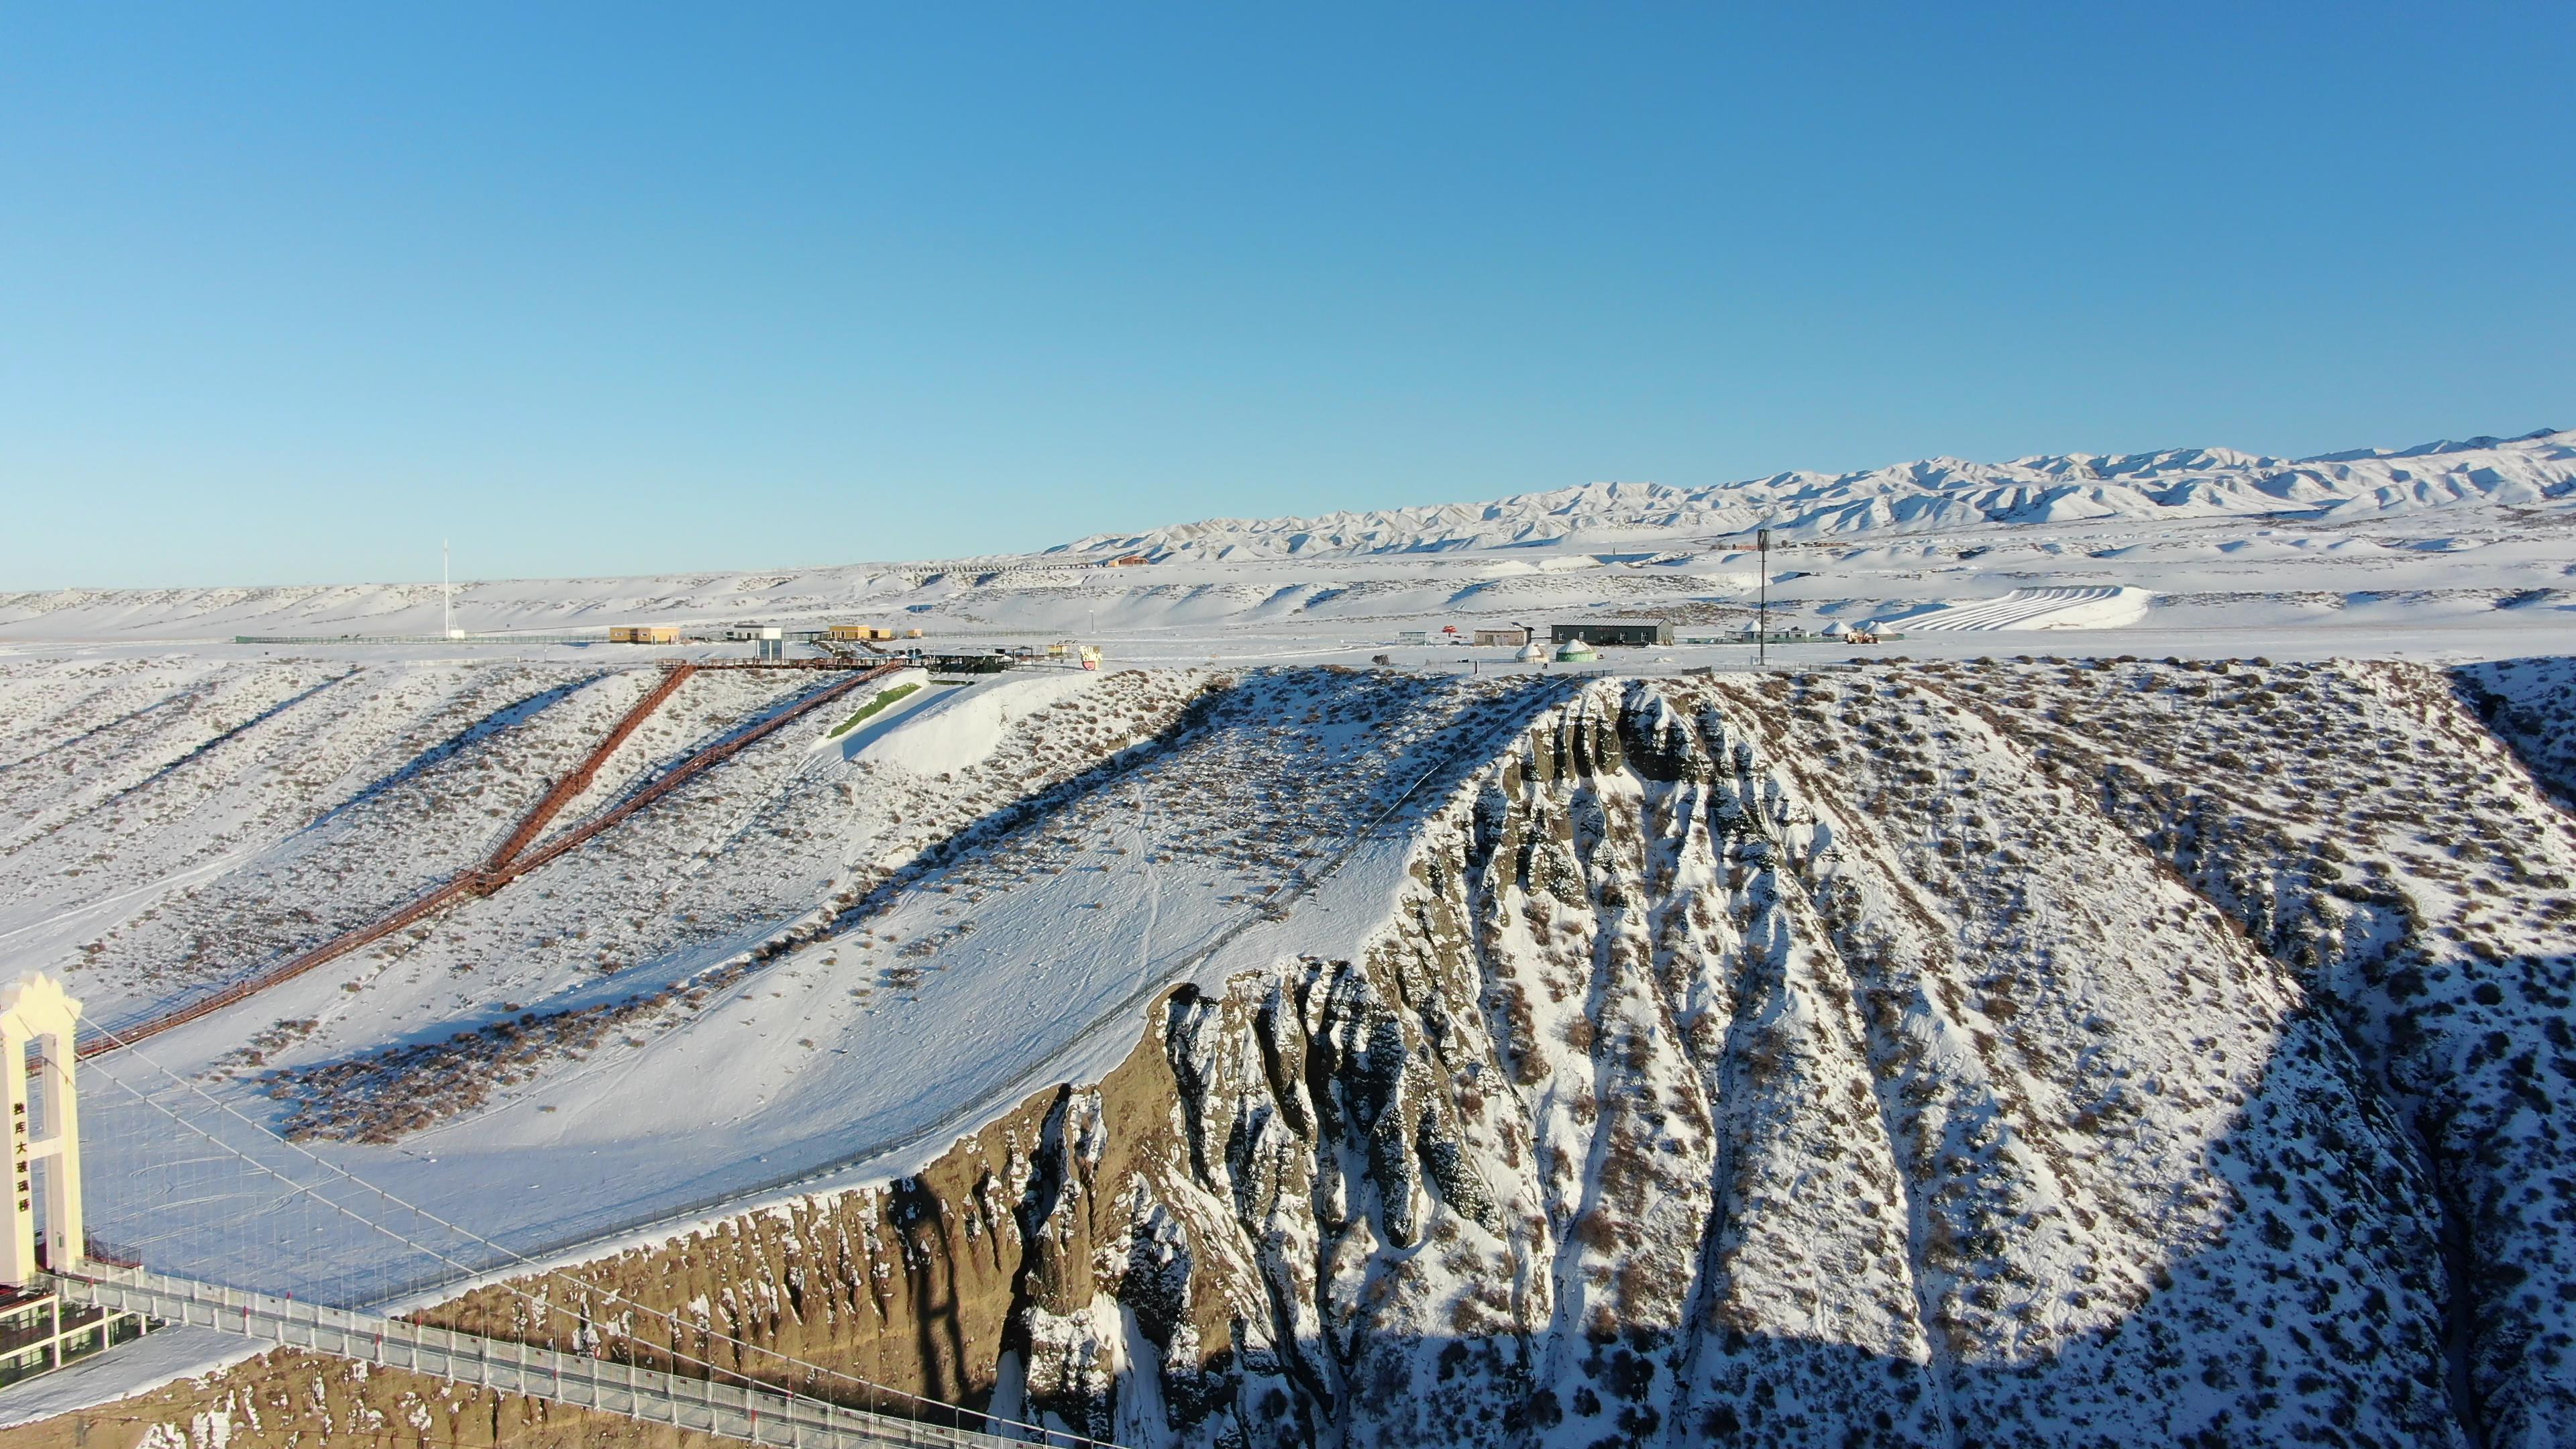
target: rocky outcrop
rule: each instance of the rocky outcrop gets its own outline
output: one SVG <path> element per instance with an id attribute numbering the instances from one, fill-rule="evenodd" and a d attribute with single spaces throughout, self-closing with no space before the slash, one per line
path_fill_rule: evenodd
<path id="1" fill-rule="evenodd" d="M 1175 1365 L 1160 1338 L 1162 1420 L 1182 1442 L 1303 1443 L 1326 1427 L 1353 1443 L 2174 1442 L 2251 1425 L 2437 1443 L 2454 1431 L 2441 1377 L 2444 1301 L 2437 1226 L 2407 1141 L 2298 983 L 2116 825 L 2058 792 L 2006 741 L 1904 689 L 1853 688 L 1836 705 L 1872 748 L 1845 752 L 1796 716 L 1801 700 L 1713 687 L 1603 690 L 1547 722 L 1425 838 L 1408 904 L 1364 961 L 1291 963 L 1213 998 L 1175 997 L 1163 1028 L 1184 1140 L 1091 1195 L 1125 1196 L 1135 1230 L 1191 1264 L 1196 1299 L 1227 1301 L 1232 1352 Z M 1096 1428 L 1123 1427 L 1119 1390 L 1068 1403 L 1047 1356 L 1112 1358 L 1117 1338 L 1096 1309 L 1031 1359 L 1037 1404 Z M 1049 1290 L 1058 1304 L 1123 1293 L 1099 1273 Z M 1953 817 L 1957 778 L 1975 771 L 1975 807 Z"/>

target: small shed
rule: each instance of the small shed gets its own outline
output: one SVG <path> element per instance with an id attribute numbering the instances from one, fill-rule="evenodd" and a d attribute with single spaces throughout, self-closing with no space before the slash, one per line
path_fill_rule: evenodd
<path id="1" fill-rule="evenodd" d="M 1573 642 L 1620 647 L 1642 647 L 1673 644 L 1673 629 L 1671 623 L 1659 621 L 1605 621 L 1558 624 L 1551 626 L 1551 642 L 1559 644 Z"/>
<path id="2" fill-rule="evenodd" d="M 680 631 L 677 626 L 667 625 L 645 626 L 611 626 L 609 630 L 609 642 L 643 644 L 672 644 L 680 642 Z"/>
<path id="3" fill-rule="evenodd" d="M 1475 647 L 1502 647 L 1517 648 L 1531 643 L 1531 632 L 1528 628 L 1515 626 L 1508 628 L 1478 628 L 1473 632 L 1472 642 Z"/>

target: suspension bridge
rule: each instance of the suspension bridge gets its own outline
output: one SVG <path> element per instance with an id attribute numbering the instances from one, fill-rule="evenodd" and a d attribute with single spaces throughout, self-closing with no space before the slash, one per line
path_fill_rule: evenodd
<path id="1" fill-rule="evenodd" d="M 747 1378 L 728 1384 L 520 1343 L 478 1337 L 405 1321 L 116 1266 L 91 1265 L 87 1275 L 57 1279 L 63 1299 L 107 1312 L 133 1312 L 164 1326 L 195 1326 L 333 1356 L 749 1443 L 817 1449 L 863 1449 L 867 1446 L 956 1446 L 1090 1443 L 1076 1436 L 1026 1426 L 1028 1438 L 963 1427 L 991 1421 L 968 1410 L 951 1409 L 952 1423 L 887 1416 L 769 1387 Z"/>

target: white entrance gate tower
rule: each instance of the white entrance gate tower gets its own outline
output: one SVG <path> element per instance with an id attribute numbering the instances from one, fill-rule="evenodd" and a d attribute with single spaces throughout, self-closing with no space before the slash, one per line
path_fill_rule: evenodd
<path id="1" fill-rule="evenodd" d="M 75 1087 L 76 1029 L 80 1006 L 55 979 L 33 972 L 0 989 L 0 1096 L 10 1124 L 11 1176 L 7 1185 L 7 1232 L 0 1235 L 0 1282 L 19 1286 L 31 1282 L 38 1269 L 31 1174 L 42 1163 L 47 1261 L 60 1271 L 86 1256 Z M 29 1046 L 34 1046 L 41 1093 L 31 1097 Z"/>

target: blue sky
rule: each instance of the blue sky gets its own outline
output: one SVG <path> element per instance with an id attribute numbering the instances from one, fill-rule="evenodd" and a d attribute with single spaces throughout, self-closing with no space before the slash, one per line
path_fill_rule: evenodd
<path id="1" fill-rule="evenodd" d="M 1616 477 L 1695 485 L 1790 468 L 2215 443 L 2286 453 L 2576 424 L 2576 130 L 2565 101 L 2576 5 L 1509 6 L 44 6 L 8 1 L 0 32 L 0 588 L 434 577 L 442 532 L 471 576 L 620 573 L 962 555 L 1203 517 L 1474 499 Z"/>

